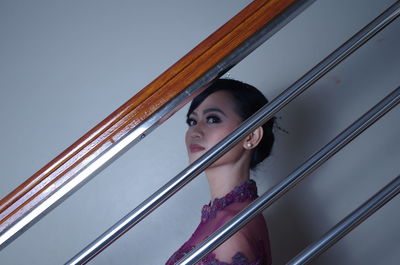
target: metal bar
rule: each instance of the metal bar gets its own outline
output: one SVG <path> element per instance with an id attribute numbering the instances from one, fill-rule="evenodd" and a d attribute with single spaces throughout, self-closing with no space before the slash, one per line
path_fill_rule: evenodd
<path id="1" fill-rule="evenodd" d="M 398 176 L 362 205 L 337 224 L 317 241 L 308 247 L 286 264 L 293 265 L 307 264 L 314 258 L 318 256 L 325 251 L 369 217 L 393 198 L 400 192 L 400 176 Z"/>
<path id="2" fill-rule="evenodd" d="M 399 2 L 396 3 L 351 38 L 322 61 L 272 101 L 243 123 L 222 141 L 213 147 L 196 161 L 182 171 L 138 206 L 110 228 L 66 263 L 67 265 L 78 264 L 85 264 L 149 214 L 198 175 L 206 168 L 220 157 L 250 132 L 270 119 L 277 112 L 314 83 L 326 73 L 348 56 L 368 40 L 390 23 L 398 16 L 400 11 Z"/>
<path id="3" fill-rule="evenodd" d="M 256 33 L 235 49 L 231 54 L 227 56 L 212 67 L 198 79 L 189 85 L 186 90 L 178 95 L 146 120 L 132 130 L 120 140 L 114 144 L 108 146 L 92 155 L 82 168 L 75 173 L 73 178 L 69 179 L 65 184 L 49 196 L 41 203 L 23 216 L 14 224 L 0 233 L 0 250 L 5 247 L 13 240 L 49 211 L 56 206 L 108 165 L 114 161 L 131 147 L 160 125 L 164 121 L 181 107 L 186 100 L 217 77 L 223 74 L 264 42 L 306 8 L 316 0 L 298 0 L 282 12 L 265 25 Z M 142 206 L 150 204 L 146 203 Z"/>
<path id="4" fill-rule="evenodd" d="M 246 224 L 254 217 L 269 206 L 292 188 L 299 182 L 332 156 L 381 117 L 400 102 L 400 86 L 391 93 L 360 118 L 351 125 L 320 150 L 282 181 L 253 202 L 204 241 L 195 249 L 183 258 L 177 265 L 183 265 L 194 264 L 222 243 Z"/>

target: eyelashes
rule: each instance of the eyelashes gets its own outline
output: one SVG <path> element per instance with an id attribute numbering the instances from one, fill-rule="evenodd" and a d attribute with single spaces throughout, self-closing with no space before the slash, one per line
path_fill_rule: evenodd
<path id="1" fill-rule="evenodd" d="M 222 122 L 221 118 L 215 115 L 211 115 L 206 117 L 206 123 L 209 124 L 221 123 Z M 196 120 L 193 118 L 187 118 L 186 123 L 189 127 L 191 127 L 197 124 L 197 120 Z"/>
<path id="2" fill-rule="evenodd" d="M 186 120 L 186 124 L 190 127 L 196 125 L 197 123 L 197 121 L 191 118 L 187 118 Z"/>
<path id="3" fill-rule="evenodd" d="M 209 115 L 206 119 L 208 124 L 209 123 L 220 123 L 221 121 L 221 119 L 217 116 L 212 115 L 210 117 Z"/>

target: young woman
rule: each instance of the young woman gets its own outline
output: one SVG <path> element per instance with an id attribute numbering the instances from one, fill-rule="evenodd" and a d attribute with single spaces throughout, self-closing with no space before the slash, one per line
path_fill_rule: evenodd
<path id="1" fill-rule="evenodd" d="M 211 199 L 210 204 L 204 206 L 201 213 L 201 222 L 189 240 L 177 251 L 169 259 L 166 264 L 170 265 L 174 264 L 198 245 L 206 238 L 241 211 L 257 197 L 257 190 L 255 182 L 250 179 L 250 170 L 255 168 L 255 166 L 269 156 L 274 140 L 274 136 L 272 132 L 273 118 L 271 120 L 248 135 L 228 152 L 205 170 L 210 189 Z M 268 102 L 261 92 L 249 85 L 241 82 L 229 79 L 219 79 L 193 100 L 187 114 L 187 123 L 189 127 L 186 134 L 186 143 L 190 163 L 194 161 L 225 137 L 259 109 Z M 267 265 L 271 264 L 271 259 L 267 228 L 263 215 L 258 215 L 239 231 L 209 254 L 198 263 L 202 265 Z"/>

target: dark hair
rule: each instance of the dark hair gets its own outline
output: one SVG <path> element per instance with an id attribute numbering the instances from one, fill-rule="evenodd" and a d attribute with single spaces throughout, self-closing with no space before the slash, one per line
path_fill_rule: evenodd
<path id="1" fill-rule="evenodd" d="M 242 119 L 244 121 L 256 112 L 268 102 L 267 98 L 256 88 L 248 84 L 232 79 L 217 79 L 214 83 L 193 99 L 189 108 L 187 115 L 187 117 L 211 94 L 220 91 L 226 91 L 231 95 L 235 103 L 234 110 Z M 260 143 L 254 149 L 251 158 L 250 165 L 250 169 L 254 169 L 257 165 L 270 155 L 274 141 L 273 126 L 275 118 L 272 118 L 262 126 L 264 133 Z"/>

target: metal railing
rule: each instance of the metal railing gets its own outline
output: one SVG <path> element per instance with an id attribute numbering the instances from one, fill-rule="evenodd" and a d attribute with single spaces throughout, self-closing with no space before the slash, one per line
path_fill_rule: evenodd
<path id="1" fill-rule="evenodd" d="M 334 244 L 366 219 L 397 195 L 400 193 L 400 176 L 398 176 L 363 204 L 346 217 L 331 229 L 317 241 L 309 246 L 286 264 L 295 265 L 306 264 L 326 250 Z"/>
<path id="2" fill-rule="evenodd" d="M 33 177 L 34 181 L 27 180 L 28 184 L 14 190 L 15 192 L 5 198 L 5 211 L 1 203 L 0 218 L 0 250 L 62 201 L 110 164 L 131 147 L 151 132 L 183 105 L 183 103 L 192 97 L 216 78 L 222 75 L 265 41 L 307 7 L 316 0 L 256 0 L 243 10 L 252 11 L 240 13 L 195 48 L 169 69 L 172 74 L 162 75 L 146 87 L 143 94 L 157 94 L 161 89 L 163 97 L 171 96 L 167 90 L 173 90 L 183 86 L 182 91 L 165 104 L 166 99 L 162 98 L 146 109 L 136 109 L 137 104 L 142 105 L 148 104 L 147 100 L 153 103 L 151 95 L 144 100 L 139 92 L 137 99 L 139 103 L 129 101 L 112 114 L 58 157 L 36 173 Z M 227 50 L 231 51 L 226 56 L 214 61 L 217 56 L 216 52 L 225 54 Z M 188 55 L 193 55 L 192 61 L 187 62 Z M 31 192 L 35 184 L 39 192 Z M 139 119 L 133 119 L 138 112 Z M 247 24 L 257 21 L 256 25 Z M 250 19 L 242 20 L 248 15 Z M 186 80 L 196 78 L 193 82 Z M 11 202 L 12 207 L 6 207 Z M 158 82 L 163 83 L 158 87 Z M 151 116 L 146 115 L 153 112 Z M 241 29 L 246 26 L 246 30 Z M 210 46 L 210 42 L 215 44 Z"/>
<path id="3" fill-rule="evenodd" d="M 323 60 L 286 90 L 242 124 L 222 141 L 172 179 L 69 261 L 65 264 L 85 264 L 120 237 L 193 179 L 253 130 L 266 122 L 280 110 L 377 33 L 397 18 L 400 14 L 400 1 L 398 1 Z M 98 159 L 86 167 L 74 178 L 48 198 L 45 203 L 33 210 L 16 225 L 0 234 L 0 248 L 4 247 L 13 238 L 23 231 L 24 227 L 41 215 L 57 201 L 73 190 L 92 175 L 112 161 L 121 153 L 159 124 L 160 120 L 172 113 L 186 99 L 217 76 L 221 75 L 267 39 L 279 28 L 312 2 L 313 0 L 298 2 L 280 15 L 274 22 L 266 26 L 198 80 L 189 86 L 186 91 L 172 101 L 143 123 L 143 126 L 126 136 L 117 144 L 108 150 Z M 245 209 L 219 229 L 177 264 L 194 264 L 240 229 L 255 216 L 275 201 L 366 129 L 372 124 L 400 102 L 400 88 L 398 88 L 345 130 L 281 182 L 253 202 Z M 375 211 L 400 192 L 400 177 L 397 178 L 337 225 L 318 241 L 305 250 L 293 259 L 289 264 L 302 264 L 306 263 L 329 247 Z"/>
<path id="4" fill-rule="evenodd" d="M 194 178 L 253 130 L 267 121 L 277 112 L 306 89 L 386 26 L 400 15 L 400 4 L 398 1 L 351 38 L 276 98 L 243 123 L 234 131 L 222 141 L 185 169 L 109 229 L 65 264 L 85 264 L 144 218 Z M 244 225 L 253 217 L 271 204 L 280 196 L 296 184 L 306 175 L 316 168 L 349 142 L 385 113 L 395 106 L 400 101 L 400 88 L 397 89 L 346 130 L 283 181 L 250 205 L 210 237 L 189 255 L 188 255 L 177 264 L 193 264 L 199 261 L 202 257 L 215 248 Z"/>

